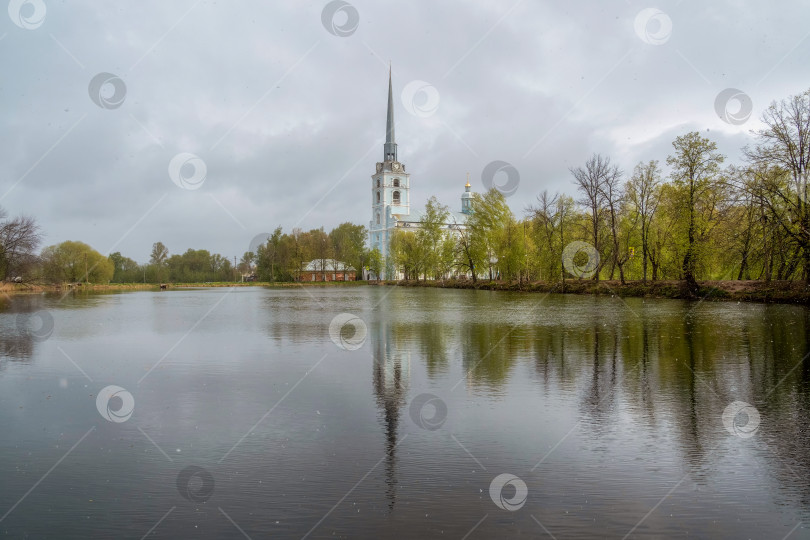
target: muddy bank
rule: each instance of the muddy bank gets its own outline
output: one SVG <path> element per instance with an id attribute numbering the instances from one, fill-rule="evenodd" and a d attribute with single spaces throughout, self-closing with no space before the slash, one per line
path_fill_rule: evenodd
<path id="1" fill-rule="evenodd" d="M 637 297 L 716 300 L 810 304 L 810 288 L 802 282 L 773 281 L 769 283 L 762 281 L 704 281 L 699 283 L 700 287 L 697 294 L 691 294 L 682 281 L 658 281 L 654 282 L 628 281 L 624 284 L 617 281 L 568 280 L 564 283 L 528 282 L 512 282 L 481 280 L 474 282 L 467 280 L 426 281 L 385 281 L 384 285 L 410 286 L 486 290 L 604 295 L 613 295 L 623 297 Z"/>
<path id="2" fill-rule="evenodd" d="M 527 283 L 481 280 L 475 283 L 469 280 L 422 281 L 401 280 L 374 282 L 359 281 L 339 282 L 250 282 L 166 283 L 166 289 L 225 287 L 299 288 L 304 287 L 345 287 L 369 285 L 392 286 L 427 287 L 545 293 L 589 294 L 628 297 L 641 297 L 704 300 L 716 300 L 810 304 L 810 288 L 801 282 L 773 281 L 769 283 L 762 281 L 702 281 L 697 295 L 691 294 L 682 281 L 658 281 L 654 282 L 628 281 L 623 285 L 618 281 L 568 280 L 564 283 L 533 282 Z M 0 283 L 0 294 L 13 294 L 74 291 L 115 291 L 160 290 L 161 286 L 157 284 L 132 283 L 126 284 L 56 284 Z"/>

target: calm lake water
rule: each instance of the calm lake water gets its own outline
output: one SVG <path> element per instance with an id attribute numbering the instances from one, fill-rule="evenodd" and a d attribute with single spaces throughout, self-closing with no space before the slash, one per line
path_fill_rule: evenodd
<path id="1" fill-rule="evenodd" d="M 360 286 L 356 287 L 267 289 L 249 288 L 3 298 L 0 307 L 0 534 L 16 538 L 315 538 L 593 538 L 810 538 L 810 360 L 810 310 L 789 306 Z"/>

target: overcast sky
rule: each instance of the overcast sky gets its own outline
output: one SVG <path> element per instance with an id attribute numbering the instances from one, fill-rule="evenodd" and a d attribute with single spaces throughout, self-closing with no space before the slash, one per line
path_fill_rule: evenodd
<path id="1" fill-rule="evenodd" d="M 573 192 L 568 167 L 582 164 L 594 151 L 608 155 L 629 173 L 639 160 L 666 160 L 674 137 L 696 129 L 714 139 L 731 162 L 739 162 L 740 152 L 769 102 L 810 89 L 808 25 L 810 6 L 798 2 L 772 7 L 761 1 L 684 0 L 658 3 L 596 0 L 573 2 L 506 1 L 386 2 L 163 1 L 71 2 L 11 0 L 0 24 L 0 203 L 11 215 L 30 214 L 42 224 L 46 245 L 81 239 L 103 253 L 118 251 L 144 263 L 154 241 L 162 240 L 173 254 L 190 248 L 207 249 L 231 257 L 245 252 L 254 236 L 277 227 L 330 228 L 346 220 L 369 225 L 371 175 L 384 150 L 388 63 L 392 62 L 398 156 L 411 174 L 411 203 L 420 208 L 431 194 L 457 211 L 468 171 L 474 190 L 483 190 L 482 170 L 494 160 L 510 163 L 521 180 L 508 202 L 520 216 L 541 190 Z M 730 87 L 744 93 L 720 109 L 717 113 L 717 96 Z"/>

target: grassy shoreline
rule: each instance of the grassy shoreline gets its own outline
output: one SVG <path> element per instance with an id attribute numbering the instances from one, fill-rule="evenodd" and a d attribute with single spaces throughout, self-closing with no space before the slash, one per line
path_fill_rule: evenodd
<path id="1" fill-rule="evenodd" d="M 74 284 L 70 283 L 58 284 L 28 283 L 11 283 L 5 282 L 0 284 L 0 293 L 7 294 L 23 294 L 74 291 L 78 292 L 103 291 L 125 291 L 148 290 L 156 291 L 161 290 L 161 285 L 149 283 L 120 283 L 100 284 L 86 283 Z M 311 287 L 339 287 L 369 285 L 364 281 L 355 281 L 341 282 L 336 282 L 247 282 L 209 282 L 187 283 L 166 283 L 166 289 L 215 288 L 246 287 L 285 288 L 306 286 Z"/>
<path id="2" fill-rule="evenodd" d="M 159 286 L 152 284 L 131 283 L 127 284 L 66 284 L 18 283 L 0 283 L 0 293 L 9 294 L 16 294 L 54 292 L 59 292 L 71 290 L 81 291 L 128 290 L 159 290 Z"/>
<path id="3" fill-rule="evenodd" d="M 623 285 L 618 281 L 567 280 L 564 285 L 560 283 L 532 282 L 526 283 L 480 280 L 474 283 L 470 280 L 452 280 L 438 281 L 391 280 L 378 282 L 355 281 L 341 282 L 229 282 L 167 283 L 167 289 L 235 287 L 289 288 L 312 287 L 401 286 L 524 292 L 529 293 L 557 293 L 607 296 L 738 301 L 770 303 L 788 303 L 810 305 L 810 288 L 801 282 L 773 281 L 769 283 L 762 281 L 701 281 L 698 295 L 691 295 L 681 281 L 658 281 L 654 282 L 628 281 Z M 114 291 L 161 290 L 158 284 L 131 283 L 115 284 L 56 284 L 0 283 L 0 294 L 23 294 L 72 291 L 80 292 L 103 291 Z"/>

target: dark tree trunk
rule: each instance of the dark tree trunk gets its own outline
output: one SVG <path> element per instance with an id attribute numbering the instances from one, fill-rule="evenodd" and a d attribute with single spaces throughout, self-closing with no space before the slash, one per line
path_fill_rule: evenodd
<path id="1" fill-rule="evenodd" d="M 647 245 L 647 228 L 644 222 L 646 218 L 642 217 L 642 225 L 641 229 L 642 243 L 642 253 L 643 283 L 646 284 L 647 282 L 647 260 L 648 256 Z"/>
<path id="2" fill-rule="evenodd" d="M 688 237 L 688 247 L 684 259 L 682 268 L 683 274 L 683 278 L 690 293 L 696 294 L 698 290 L 697 282 L 694 275 L 695 257 L 694 251 L 695 237 L 694 210 L 694 188 L 690 186 L 689 201 L 689 214 Z"/>

